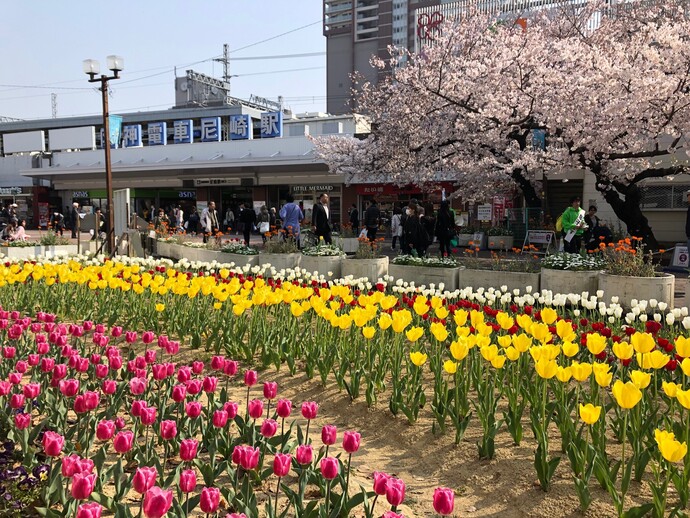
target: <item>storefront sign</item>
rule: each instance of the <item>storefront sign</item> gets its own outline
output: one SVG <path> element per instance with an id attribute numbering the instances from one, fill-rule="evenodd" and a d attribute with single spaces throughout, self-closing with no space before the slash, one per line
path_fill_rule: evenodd
<path id="1" fill-rule="evenodd" d="M 280 112 L 267 112 L 261 114 L 261 138 L 271 138 L 282 137 L 283 133 L 283 114 Z"/>
<path id="2" fill-rule="evenodd" d="M 292 192 L 298 193 L 313 192 L 329 192 L 334 190 L 335 186 L 331 185 L 296 185 L 291 187 Z"/>
<path id="3" fill-rule="evenodd" d="M 72 197 L 74 199 L 88 199 L 90 198 L 89 193 L 88 191 L 74 191 Z"/>
<path id="4" fill-rule="evenodd" d="M 241 178 L 199 178 L 194 180 L 194 184 L 196 187 L 211 186 L 230 186 L 234 185 L 236 186 L 241 184 Z"/>
<path id="5" fill-rule="evenodd" d="M 142 138 L 142 124 L 136 124 L 134 125 L 125 125 L 123 128 L 123 147 L 127 148 L 138 147 L 143 147 Z"/>
<path id="6" fill-rule="evenodd" d="M 148 146 L 167 145 L 167 122 L 155 122 L 148 124 Z"/>
<path id="7" fill-rule="evenodd" d="M 189 120 L 180 120 L 174 121 L 174 131 L 173 135 L 175 144 L 189 143 L 193 143 L 193 122 L 190 118 Z"/>
<path id="8" fill-rule="evenodd" d="M 184 199 L 193 199 L 197 196 L 196 195 L 195 191 L 179 191 L 178 196 L 179 194 L 179 198 Z"/>
<path id="9" fill-rule="evenodd" d="M 231 140 L 243 140 L 252 139 L 252 123 L 249 115 L 232 115 L 230 118 L 230 124 L 229 131 Z"/>
<path id="10" fill-rule="evenodd" d="M 477 221 L 491 221 L 492 215 L 492 204 L 483 204 L 477 206 Z"/>
<path id="11" fill-rule="evenodd" d="M 20 187 L 9 187 L 7 188 L 0 188 L 0 195 L 3 196 L 13 196 L 18 195 L 22 193 L 22 188 Z"/>
<path id="12" fill-rule="evenodd" d="M 219 142 L 221 139 L 221 117 L 211 117 L 209 118 L 202 118 L 200 122 L 201 128 L 201 142 Z"/>

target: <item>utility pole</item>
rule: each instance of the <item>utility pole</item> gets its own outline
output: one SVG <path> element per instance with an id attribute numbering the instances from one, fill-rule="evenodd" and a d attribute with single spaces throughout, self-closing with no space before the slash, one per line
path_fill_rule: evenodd
<path id="1" fill-rule="evenodd" d="M 55 93 L 51 93 L 52 116 L 53 120 L 57 118 L 57 94 Z"/>
<path id="2" fill-rule="evenodd" d="M 223 80 L 227 86 L 225 86 L 226 92 L 226 104 L 230 104 L 230 94 L 231 90 L 230 81 L 231 78 L 230 73 L 230 67 L 229 44 L 223 44 L 223 58 L 215 58 L 214 61 L 219 62 L 223 64 Z"/>

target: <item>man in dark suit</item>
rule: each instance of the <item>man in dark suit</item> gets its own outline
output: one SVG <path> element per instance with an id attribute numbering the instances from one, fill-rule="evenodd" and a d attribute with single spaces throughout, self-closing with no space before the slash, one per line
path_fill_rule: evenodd
<path id="1" fill-rule="evenodd" d="M 313 207 L 312 222 L 312 229 L 317 236 L 323 239 L 326 244 L 332 244 L 331 233 L 330 210 L 328 206 L 329 196 L 324 193 L 319 196 L 319 202 Z"/>

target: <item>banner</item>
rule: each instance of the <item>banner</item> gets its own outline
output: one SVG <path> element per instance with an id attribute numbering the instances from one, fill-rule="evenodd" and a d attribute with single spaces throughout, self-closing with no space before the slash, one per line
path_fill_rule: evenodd
<path id="1" fill-rule="evenodd" d="M 116 115 L 109 115 L 109 136 L 111 148 L 118 148 L 120 143 L 122 127 L 122 123 L 123 117 Z"/>

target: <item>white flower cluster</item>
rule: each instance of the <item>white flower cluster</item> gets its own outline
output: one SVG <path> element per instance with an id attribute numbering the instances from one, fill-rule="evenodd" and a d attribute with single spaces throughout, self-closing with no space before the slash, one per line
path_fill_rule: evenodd
<path id="1" fill-rule="evenodd" d="M 604 258 L 597 254 L 584 256 L 580 254 L 563 252 L 547 256 L 542 260 L 541 266 L 547 269 L 581 271 L 595 271 L 604 269 L 605 263 Z"/>
<path id="2" fill-rule="evenodd" d="M 419 257 L 411 255 L 399 255 L 392 260 L 392 263 L 396 265 L 417 266 L 422 267 L 445 268 L 455 268 L 459 266 L 458 261 L 452 257 Z"/>
<path id="3" fill-rule="evenodd" d="M 341 247 L 335 245 L 329 244 L 321 243 L 315 246 L 303 249 L 302 254 L 307 256 L 322 257 L 344 257 L 345 255 Z"/>

